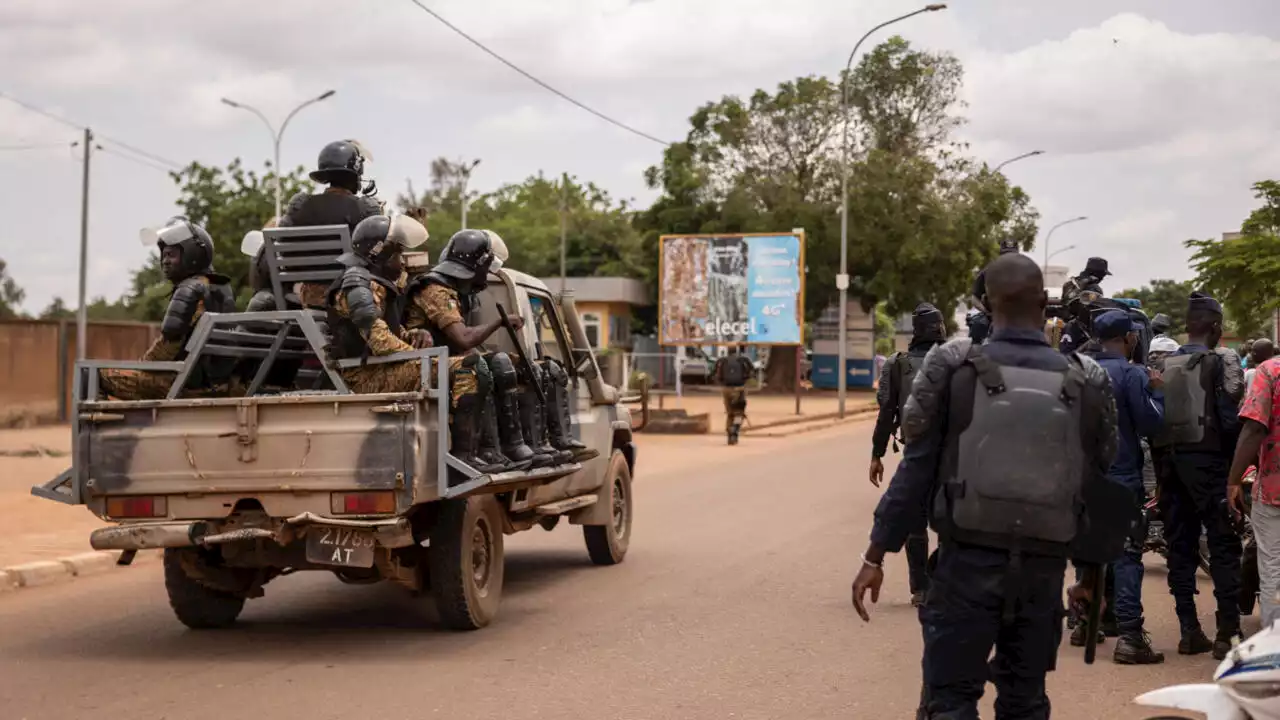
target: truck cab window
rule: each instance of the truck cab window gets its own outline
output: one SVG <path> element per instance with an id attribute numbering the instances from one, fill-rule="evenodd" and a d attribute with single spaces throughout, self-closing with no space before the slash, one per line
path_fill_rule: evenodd
<path id="1" fill-rule="evenodd" d="M 563 331 L 556 315 L 555 308 L 549 297 L 537 294 L 531 291 L 529 297 L 532 313 L 532 323 L 535 329 L 535 333 L 544 355 L 556 360 L 565 366 L 569 366 L 570 362 L 566 349 L 568 345 L 563 336 Z"/>

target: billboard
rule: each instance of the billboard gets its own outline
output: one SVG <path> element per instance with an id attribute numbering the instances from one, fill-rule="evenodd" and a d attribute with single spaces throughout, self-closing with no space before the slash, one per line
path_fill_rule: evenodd
<path id="1" fill-rule="evenodd" d="M 667 235 L 660 237 L 659 340 L 664 345 L 723 345 L 727 344 L 796 345 L 803 343 L 804 237 L 802 232 L 767 234 Z"/>

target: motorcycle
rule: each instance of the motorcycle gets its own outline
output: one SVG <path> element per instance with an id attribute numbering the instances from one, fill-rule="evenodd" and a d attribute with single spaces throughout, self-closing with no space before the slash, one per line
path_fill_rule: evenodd
<path id="1" fill-rule="evenodd" d="M 1214 682 L 1171 686 L 1145 693 L 1133 700 L 1141 706 L 1190 711 L 1204 714 L 1207 720 L 1280 720 L 1280 628 L 1273 624 L 1239 644 L 1218 667 L 1213 676 Z M 1170 715 L 1149 716 L 1146 720 L 1176 720 Z"/>

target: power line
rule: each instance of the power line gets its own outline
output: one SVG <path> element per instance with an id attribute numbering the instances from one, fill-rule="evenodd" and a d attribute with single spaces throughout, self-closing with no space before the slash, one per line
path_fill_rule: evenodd
<path id="1" fill-rule="evenodd" d="M 0 91 L 0 97 L 28 110 L 54 121 L 79 130 L 83 130 L 88 126 L 68 119 L 45 109 L 19 99 L 8 93 Z M 94 133 L 98 139 L 107 141 L 123 149 L 176 170 L 182 170 L 182 165 L 176 162 L 100 133 Z"/>
<path id="2" fill-rule="evenodd" d="M 641 137 L 664 146 L 670 146 L 670 143 L 635 128 L 602 113 L 557 89 L 508 60 L 450 22 L 418 0 L 408 0 L 484 52 L 536 84 L 574 105 L 615 126 Z"/>
<path id="3" fill-rule="evenodd" d="M 47 142 L 43 143 L 35 143 L 11 145 L 0 145 L 0 151 L 6 152 L 15 151 L 21 151 L 59 147 L 65 147 L 74 144 L 65 142 Z"/>
<path id="4" fill-rule="evenodd" d="M 173 172 L 170 168 L 148 160 L 123 153 L 111 147 L 105 147 L 101 145 L 95 145 L 95 149 L 138 164 L 147 167 L 157 170 L 166 174 Z"/>

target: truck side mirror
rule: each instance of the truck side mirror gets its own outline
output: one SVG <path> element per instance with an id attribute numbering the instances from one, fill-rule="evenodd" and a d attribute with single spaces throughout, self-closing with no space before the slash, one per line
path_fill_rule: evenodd
<path id="1" fill-rule="evenodd" d="M 590 350 L 582 350 L 574 349 L 574 365 L 575 373 L 588 380 L 593 379 L 598 375 L 598 371 L 592 359 L 592 355 Z"/>

